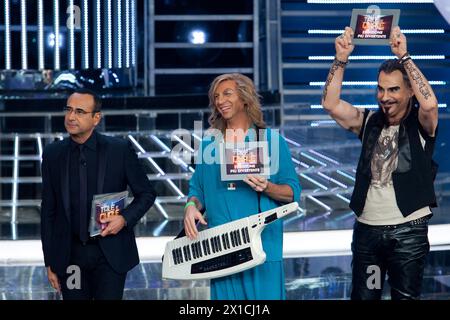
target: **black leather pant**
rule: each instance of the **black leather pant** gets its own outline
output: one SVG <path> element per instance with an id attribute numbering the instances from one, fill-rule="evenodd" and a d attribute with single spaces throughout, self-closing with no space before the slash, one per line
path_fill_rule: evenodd
<path id="1" fill-rule="evenodd" d="M 421 218 L 414 222 L 393 226 L 370 226 L 356 221 L 354 226 L 352 246 L 353 259 L 352 264 L 352 287 L 351 300 L 380 300 L 386 273 L 388 274 L 388 281 L 391 288 L 391 296 L 392 300 L 409 299 L 420 299 L 422 282 L 426 259 L 430 247 L 428 239 L 428 218 Z"/>

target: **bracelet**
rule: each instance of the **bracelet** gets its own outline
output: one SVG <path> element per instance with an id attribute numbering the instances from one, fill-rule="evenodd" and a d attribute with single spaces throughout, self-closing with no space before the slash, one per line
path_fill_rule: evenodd
<path id="1" fill-rule="evenodd" d="M 190 201 L 186 203 L 184 207 L 185 210 L 188 206 L 194 205 L 192 206 L 196 206 L 196 203 L 194 201 Z"/>
<path id="2" fill-rule="evenodd" d="M 399 61 L 399 62 L 402 66 L 406 61 L 411 60 L 413 59 L 409 56 Z"/>
<path id="3" fill-rule="evenodd" d="M 403 56 L 402 54 L 402 57 L 398 59 L 399 63 L 402 64 L 408 60 L 412 59 L 409 53 L 410 52 L 406 52 Z"/>
<path id="4" fill-rule="evenodd" d="M 348 63 L 348 61 L 344 62 L 345 61 L 338 60 L 335 56 L 334 61 L 334 63 L 339 67 L 340 67 L 344 68 Z"/>
<path id="5" fill-rule="evenodd" d="M 409 52 L 406 52 L 406 53 L 402 55 L 399 59 L 401 60 L 405 58 L 405 57 L 410 55 Z"/>

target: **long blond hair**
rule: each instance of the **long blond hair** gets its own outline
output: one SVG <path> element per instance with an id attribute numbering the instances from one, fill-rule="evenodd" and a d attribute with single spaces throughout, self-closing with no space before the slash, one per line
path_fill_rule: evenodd
<path id="1" fill-rule="evenodd" d="M 209 98 L 209 106 L 212 110 L 211 114 L 208 121 L 212 129 L 213 128 L 218 129 L 224 132 L 226 128 L 226 121 L 215 106 L 215 97 L 214 99 L 215 92 L 219 84 L 224 81 L 231 80 L 236 83 L 238 97 L 243 101 L 245 109 L 252 123 L 259 128 L 265 128 L 266 125 L 263 119 L 263 115 L 261 110 L 260 97 L 256 90 L 252 80 L 246 76 L 238 73 L 231 73 L 229 74 L 224 74 L 216 77 L 211 84 L 208 94 Z"/>

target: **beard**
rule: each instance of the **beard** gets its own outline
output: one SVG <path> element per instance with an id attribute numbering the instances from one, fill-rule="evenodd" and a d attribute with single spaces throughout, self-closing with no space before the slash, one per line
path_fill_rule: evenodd
<path id="1" fill-rule="evenodd" d="M 393 118 L 404 111 L 404 114 L 401 119 L 402 121 L 409 113 L 410 109 L 414 102 L 414 101 L 410 99 L 407 103 L 407 105 L 403 108 L 400 106 L 398 101 L 397 100 L 389 101 L 383 103 L 379 101 L 378 104 L 378 108 L 381 113 L 383 116 L 383 121 L 385 125 L 387 125 L 391 122 L 388 120 Z M 392 117 L 390 111 L 393 107 L 396 108 L 395 113 Z"/>

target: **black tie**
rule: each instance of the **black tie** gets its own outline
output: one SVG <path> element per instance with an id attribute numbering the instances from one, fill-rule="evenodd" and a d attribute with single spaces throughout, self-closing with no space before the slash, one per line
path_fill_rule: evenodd
<path id="1" fill-rule="evenodd" d="M 80 154 L 79 159 L 80 160 L 79 167 L 80 189 L 79 195 L 80 197 L 80 202 L 79 206 L 80 210 L 80 240 L 85 243 L 88 239 L 87 226 L 87 168 L 86 157 L 84 151 L 84 146 L 79 144 L 79 150 Z"/>

